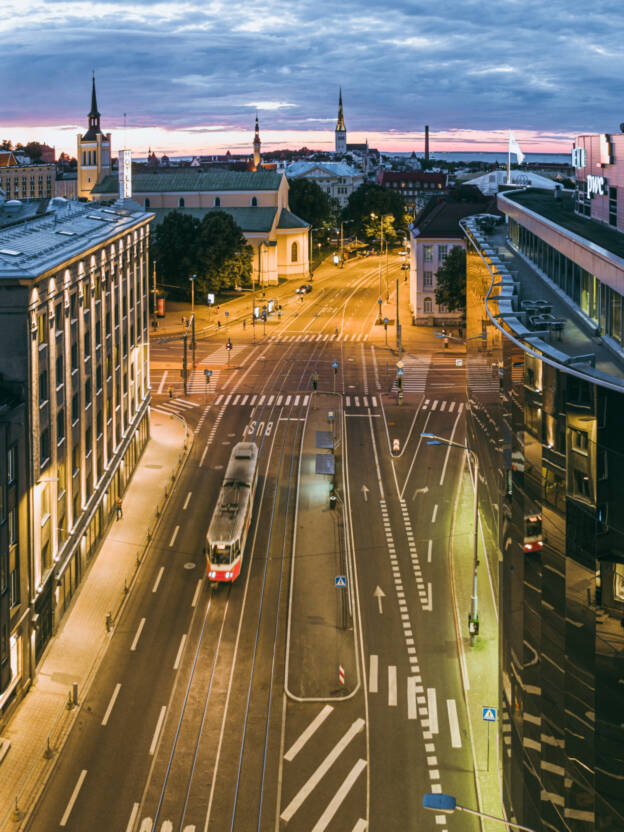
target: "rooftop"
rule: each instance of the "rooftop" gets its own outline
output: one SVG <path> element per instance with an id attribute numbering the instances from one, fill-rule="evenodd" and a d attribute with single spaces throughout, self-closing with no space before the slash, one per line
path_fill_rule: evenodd
<path id="1" fill-rule="evenodd" d="M 219 208 L 207 207 L 189 208 L 159 208 L 152 211 L 155 216 L 156 224 L 161 224 L 166 216 L 175 211 L 180 214 L 188 215 L 202 220 L 206 214 L 218 211 L 222 211 L 229 214 L 243 232 L 252 233 L 258 233 L 269 232 L 273 226 L 275 215 L 278 209 L 274 207 L 223 207 Z"/>
<path id="2" fill-rule="evenodd" d="M 138 195 L 143 194 L 173 192 L 206 192 L 279 190 L 282 174 L 271 171 L 238 171 L 220 170 L 204 172 L 190 168 L 171 170 L 166 169 L 161 172 L 137 173 L 133 175 L 132 191 Z M 99 184 L 94 187 L 93 194 L 106 195 L 118 193 L 118 179 L 116 175 L 109 175 Z"/>
<path id="3" fill-rule="evenodd" d="M 153 217 L 151 213 L 143 211 L 137 204 L 130 201 L 127 207 L 118 206 L 102 207 L 95 203 L 85 203 L 57 198 L 50 200 L 47 213 L 27 218 L 18 224 L 0 229 L 0 279 L 32 279 L 82 254 L 86 250 L 95 247 Z"/>
<path id="4" fill-rule="evenodd" d="M 562 367 L 586 373 L 597 382 L 601 381 L 624 388 L 624 361 L 602 341 L 595 331 L 577 312 L 577 308 L 565 294 L 535 271 L 508 243 L 505 229 L 498 225 L 493 232 L 484 234 L 473 219 L 466 222 L 472 242 L 498 276 L 489 309 L 491 315 L 499 314 L 510 334 L 525 343 L 526 349 L 533 349 Z M 545 326 L 532 323 L 533 311 L 522 307 L 527 303 L 542 303 L 545 312 L 563 324 L 544 334 Z M 580 357 L 590 356 L 595 356 L 592 361 L 574 361 Z"/>
<path id="5" fill-rule="evenodd" d="M 290 164 L 286 169 L 286 174 L 288 178 L 298 177 L 306 174 L 315 169 L 321 169 L 326 171 L 337 177 L 362 177 L 362 172 L 345 162 L 303 161 L 297 161 Z"/>
<path id="6" fill-rule="evenodd" d="M 624 234 L 601 222 L 575 214 L 573 209 L 574 205 L 573 196 L 569 193 L 563 193 L 560 199 L 554 199 L 552 192 L 534 189 L 528 189 L 521 191 L 506 191 L 500 195 L 501 200 L 507 199 L 549 220 L 562 228 L 575 234 L 582 238 L 619 257 L 624 258 Z M 504 201 L 500 206 L 504 211 Z"/>
<path id="7" fill-rule="evenodd" d="M 448 237 L 452 236 L 463 237 L 463 231 L 459 225 L 459 221 L 471 215 L 497 211 L 495 200 L 476 202 L 453 202 L 444 197 L 431 199 L 425 207 L 416 217 L 410 227 L 415 236 L 422 237 Z"/>

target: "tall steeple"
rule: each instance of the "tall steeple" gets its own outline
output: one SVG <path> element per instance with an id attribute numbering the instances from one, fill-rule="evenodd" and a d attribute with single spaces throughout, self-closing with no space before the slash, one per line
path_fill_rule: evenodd
<path id="1" fill-rule="evenodd" d="M 261 161 L 261 153 L 260 155 L 261 142 L 259 132 L 259 126 L 258 117 L 256 113 L 255 126 L 255 133 L 253 143 L 253 169 L 256 170 L 260 167 Z"/>
<path id="2" fill-rule="evenodd" d="M 77 134 L 77 194 L 79 198 L 91 199 L 91 193 L 96 184 L 100 183 L 107 175 L 111 174 L 111 133 L 105 134 L 101 131 L 100 118 L 100 113 L 98 109 L 94 73 L 92 79 L 91 109 L 88 115 L 88 131 L 83 135 Z"/>
<path id="3" fill-rule="evenodd" d="M 338 117 L 335 132 L 335 152 L 341 154 L 346 153 L 346 127 L 344 122 L 342 98 L 341 87 L 339 93 Z"/>
<path id="4" fill-rule="evenodd" d="M 100 112 L 98 111 L 97 102 L 95 82 L 95 78 L 93 73 L 92 80 L 92 88 L 91 109 L 88 115 L 89 123 L 88 121 L 89 127 L 87 133 L 84 137 L 86 139 L 92 139 L 99 133 L 101 133 L 100 120 Z"/>

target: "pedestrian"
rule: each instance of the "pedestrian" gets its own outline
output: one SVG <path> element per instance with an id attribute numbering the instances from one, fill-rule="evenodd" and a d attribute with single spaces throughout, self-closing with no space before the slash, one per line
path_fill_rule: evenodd
<path id="1" fill-rule="evenodd" d="M 185 319 L 184 320 L 184 315 L 182 315 L 181 318 L 181 324 L 184 325 Z"/>
<path id="2" fill-rule="evenodd" d="M 445 336 L 444 341 L 444 347 L 447 348 L 448 348 L 449 343 L 449 339 L 448 336 Z"/>
<path id="3" fill-rule="evenodd" d="M 115 501 L 116 515 L 116 519 L 119 521 L 123 516 L 123 509 L 121 497 L 117 496 Z"/>
<path id="4" fill-rule="evenodd" d="M 246 319 L 243 319 L 243 330 L 247 329 L 246 328 Z"/>
<path id="5" fill-rule="evenodd" d="M 172 387 L 169 387 L 168 392 L 169 394 L 169 398 L 172 399 L 173 397 L 173 391 Z"/>
<path id="6" fill-rule="evenodd" d="M 217 322 L 218 329 L 219 328 L 221 327 L 221 323 L 219 319 Z"/>

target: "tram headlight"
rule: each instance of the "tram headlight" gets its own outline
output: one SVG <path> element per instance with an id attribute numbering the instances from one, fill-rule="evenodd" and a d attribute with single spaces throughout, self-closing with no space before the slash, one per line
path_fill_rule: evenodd
<path id="1" fill-rule="evenodd" d="M 225 576 L 227 580 L 228 579 L 232 578 L 233 573 L 231 572 L 226 572 Z"/>
<path id="2" fill-rule="evenodd" d="M 212 578 L 210 579 L 216 578 L 216 571 L 210 571 L 209 574 L 209 578 Z"/>

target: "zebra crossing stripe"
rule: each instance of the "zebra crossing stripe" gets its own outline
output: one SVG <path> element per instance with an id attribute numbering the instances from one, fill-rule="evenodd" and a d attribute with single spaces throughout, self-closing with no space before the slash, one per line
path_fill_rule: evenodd
<path id="1" fill-rule="evenodd" d="M 214 404 L 218 406 L 220 404 L 224 397 L 223 394 L 220 394 L 216 400 Z"/>
<path id="2" fill-rule="evenodd" d="M 282 404 L 283 397 L 282 395 L 278 395 L 276 403 L 278 407 L 279 406 Z"/>
<path id="3" fill-rule="evenodd" d="M 303 402 L 303 404 L 305 407 L 308 403 L 309 399 L 309 395 L 305 395 Z"/>
<path id="4" fill-rule="evenodd" d="M 240 399 L 241 398 L 240 394 L 239 394 L 235 396 L 233 403 L 233 405 L 236 405 Z"/>
<path id="5" fill-rule="evenodd" d="M 275 397 L 276 396 L 272 395 L 270 396 L 267 404 L 270 406 L 273 404 Z"/>
<path id="6" fill-rule="evenodd" d="M 360 406 L 359 401 L 359 397 L 355 396 L 357 397 L 354 397 L 355 406 L 358 407 Z"/>
<path id="7" fill-rule="evenodd" d="M 291 400 L 291 396 L 289 394 L 286 398 L 285 403 L 286 407 L 287 406 L 289 405 Z"/>
<path id="8" fill-rule="evenodd" d="M 266 398 L 266 395 L 262 395 L 258 403 L 261 407 L 264 403 Z"/>
<path id="9" fill-rule="evenodd" d="M 249 399 L 249 395 L 244 395 L 244 396 L 241 402 L 241 405 L 245 405 L 248 399 Z"/>
<path id="10" fill-rule="evenodd" d="M 377 407 L 377 399 L 374 395 L 372 398 L 372 403 L 374 407 Z"/>
<path id="11" fill-rule="evenodd" d="M 199 403 L 192 403 L 182 399 L 177 398 L 175 401 L 179 406 L 185 409 L 189 409 L 198 406 Z"/>
<path id="12" fill-rule="evenodd" d="M 296 406 L 298 405 L 300 400 L 300 396 L 298 395 L 296 395 L 294 401 L 294 405 Z"/>
<path id="13" fill-rule="evenodd" d="M 460 402 L 458 409 L 458 415 L 461 414 L 462 411 L 464 407 L 464 403 L 462 402 Z"/>
<path id="14" fill-rule="evenodd" d="M 256 394 L 254 395 L 253 395 L 250 401 L 250 405 L 253 406 L 254 406 L 257 398 L 258 398 L 257 394 Z"/>
<path id="15" fill-rule="evenodd" d="M 326 341 L 327 340 L 329 336 L 328 337 L 328 333 L 326 333 L 323 337 L 323 341 Z"/>
<path id="16" fill-rule="evenodd" d="M 446 408 L 447 402 L 445 401 L 443 401 L 440 406 L 440 410 L 441 412 L 445 410 Z"/>
<path id="17" fill-rule="evenodd" d="M 348 396 L 346 396 L 346 406 L 349 407 L 350 405 L 350 397 Z"/>
<path id="18" fill-rule="evenodd" d="M 449 413 L 452 413 L 454 410 L 456 403 L 457 402 L 453 401 L 450 404 L 449 409 Z"/>
<path id="19" fill-rule="evenodd" d="M 363 398 L 363 403 L 365 407 L 367 407 L 369 406 L 368 399 L 365 395 Z"/>
<path id="20" fill-rule="evenodd" d="M 224 403 L 224 406 L 230 405 L 229 404 L 232 398 L 232 394 L 229 394 L 226 399 Z"/>
<path id="21" fill-rule="evenodd" d="M 437 409 L 438 401 L 439 400 L 434 400 L 434 401 L 430 409 L 432 410 L 430 411 L 434 411 Z"/>

